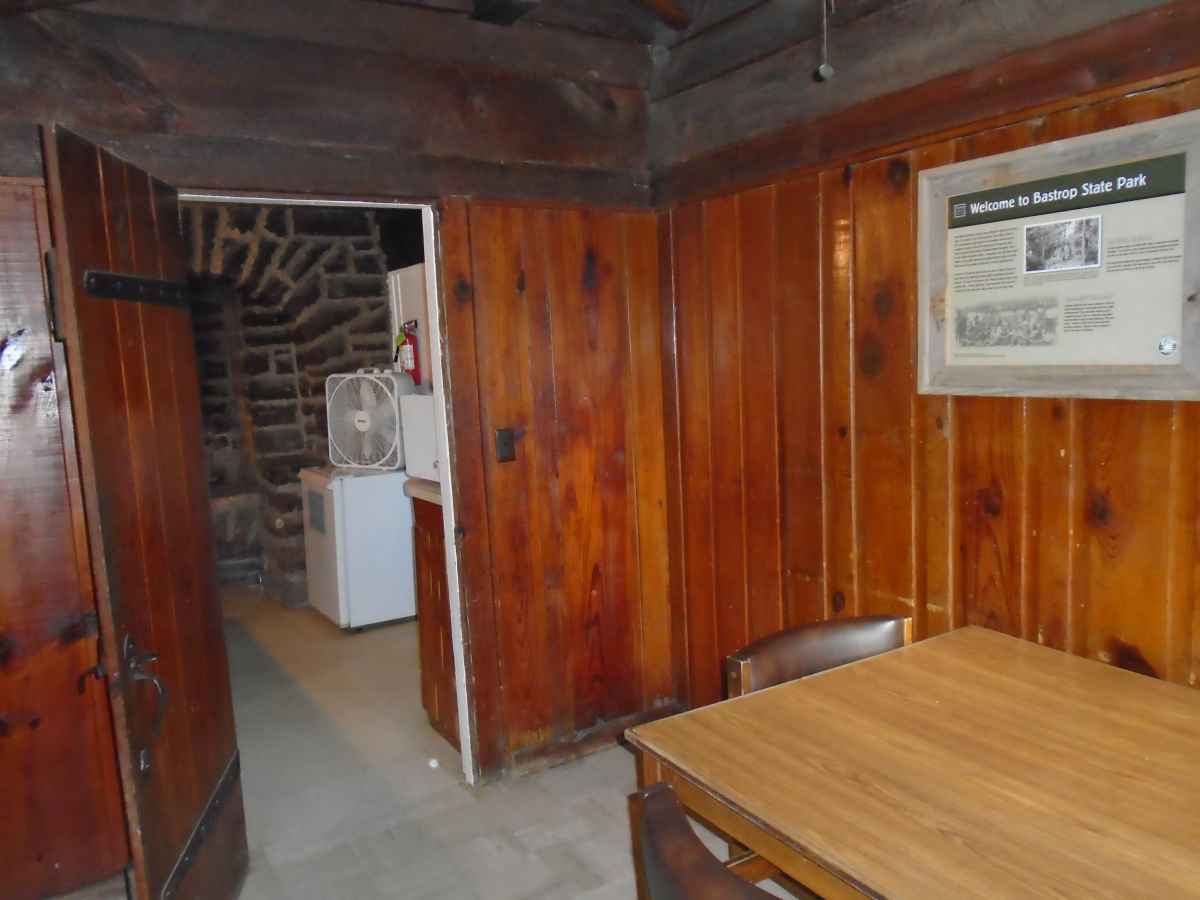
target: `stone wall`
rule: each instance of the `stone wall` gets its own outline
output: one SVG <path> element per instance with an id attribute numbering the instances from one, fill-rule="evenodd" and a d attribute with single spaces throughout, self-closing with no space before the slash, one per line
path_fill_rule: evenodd
<path id="1" fill-rule="evenodd" d="M 298 473 L 301 468 L 328 464 L 324 387 L 326 375 L 390 363 L 392 353 L 386 282 L 388 259 L 381 241 L 379 212 L 353 208 L 192 204 L 184 206 L 192 245 L 191 270 L 205 292 L 193 309 L 219 566 L 223 577 L 261 577 L 291 606 L 305 602 L 303 523 Z"/>
<path id="2" fill-rule="evenodd" d="M 233 368 L 239 356 L 237 343 L 239 306 L 236 290 L 229 284 L 213 282 L 204 285 L 203 299 L 193 305 L 193 320 L 198 358 L 205 442 L 209 465 L 209 487 L 212 507 L 218 575 L 222 581 L 257 581 L 263 574 L 263 549 L 260 537 L 261 503 L 251 459 L 244 442 L 234 386 Z"/>

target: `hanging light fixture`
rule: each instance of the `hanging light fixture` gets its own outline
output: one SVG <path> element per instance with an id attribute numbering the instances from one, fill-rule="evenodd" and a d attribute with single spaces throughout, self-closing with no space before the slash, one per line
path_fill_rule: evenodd
<path id="1" fill-rule="evenodd" d="M 836 0 L 820 0 L 822 8 L 821 21 L 821 61 L 814 74 L 816 80 L 824 82 L 832 79 L 835 73 L 829 57 L 829 19 L 836 11 L 835 4 Z"/>

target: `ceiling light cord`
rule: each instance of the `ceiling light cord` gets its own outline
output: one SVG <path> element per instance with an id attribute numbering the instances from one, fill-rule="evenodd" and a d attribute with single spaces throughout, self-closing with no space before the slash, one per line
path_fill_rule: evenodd
<path id="1" fill-rule="evenodd" d="M 822 6 L 821 23 L 822 32 L 821 37 L 821 61 L 814 74 L 816 79 L 823 82 L 831 80 L 836 72 L 830 61 L 829 50 L 829 19 L 836 11 L 835 0 L 820 0 Z"/>

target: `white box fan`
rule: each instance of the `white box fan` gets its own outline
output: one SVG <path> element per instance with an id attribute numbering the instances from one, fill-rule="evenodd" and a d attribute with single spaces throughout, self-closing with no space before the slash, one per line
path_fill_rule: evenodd
<path id="1" fill-rule="evenodd" d="M 330 461 L 336 466 L 386 470 L 401 469 L 405 464 L 400 415 L 399 396 L 414 393 L 415 387 L 407 374 L 365 369 L 352 374 L 334 374 L 326 378 L 326 394 Z"/>

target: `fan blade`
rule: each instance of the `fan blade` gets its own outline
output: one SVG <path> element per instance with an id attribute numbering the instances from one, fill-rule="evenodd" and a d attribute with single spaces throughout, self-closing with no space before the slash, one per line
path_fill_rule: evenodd
<path id="1" fill-rule="evenodd" d="M 344 380 L 336 384 L 328 397 L 328 418 L 332 451 L 336 451 L 336 458 L 331 451 L 331 461 L 343 464 L 352 460 L 352 441 L 356 431 L 353 424 L 354 412 L 350 387 Z"/>
<path id="2" fill-rule="evenodd" d="M 381 433 L 390 434 L 396 432 L 397 414 L 396 409 L 391 403 L 386 404 L 381 404 L 374 412 L 372 416 L 372 429 L 378 429 Z"/>
<path id="3" fill-rule="evenodd" d="M 379 387 L 373 378 L 363 378 L 361 382 L 361 395 L 362 409 L 370 411 L 374 409 L 378 404 L 378 396 Z"/>
<path id="4" fill-rule="evenodd" d="M 340 383 L 335 393 L 338 402 L 342 404 L 344 408 L 351 410 L 356 410 L 361 408 L 356 387 L 351 381 L 345 380 Z"/>

